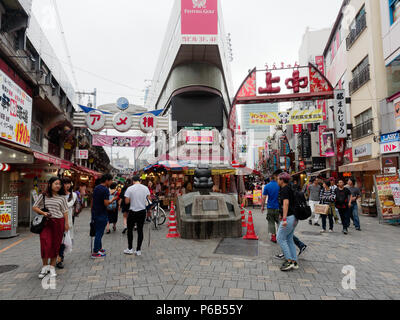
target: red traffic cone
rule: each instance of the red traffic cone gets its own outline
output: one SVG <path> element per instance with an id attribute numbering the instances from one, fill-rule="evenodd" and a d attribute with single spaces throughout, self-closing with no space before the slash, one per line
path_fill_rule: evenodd
<path id="1" fill-rule="evenodd" d="M 245 214 L 245 210 L 242 204 L 241 213 L 242 223 L 242 227 L 245 227 L 243 228 L 247 227 L 246 219 Z"/>
<path id="2" fill-rule="evenodd" d="M 247 229 L 247 233 L 245 237 L 242 239 L 251 240 L 258 240 L 258 238 L 255 232 L 254 227 L 252 215 L 252 213 L 253 212 L 249 211 L 248 220 Z"/>
<path id="3" fill-rule="evenodd" d="M 174 205 L 172 201 L 171 200 L 170 211 L 170 215 L 171 213 L 171 212 L 175 212 Z M 168 228 L 170 225 L 170 221 L 168 220 L 170 220 L 168 217 L 167 226 Z"/>
<path id="4" fill-rule="evenodd" d="M 172 202 L 171 206 L 171 210 L 169 218 L 169 232 L 167 236 L 167 238 L 179 238 L 180 236 L 180 235 L 177 230 L 177 225 L 175 212 L 174 207 Z"/>

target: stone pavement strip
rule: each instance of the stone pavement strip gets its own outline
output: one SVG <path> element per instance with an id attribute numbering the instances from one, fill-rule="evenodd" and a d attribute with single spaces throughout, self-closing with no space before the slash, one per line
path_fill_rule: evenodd
<path id="1" fill-rule="evenodd" d="M 400 299 L 400 251 L 398 243 L 399 227 L 378 224 L 377 218 L 361 216 L 362 231 L 358 232 L 352 227 L 348 236 L 341 234 L 341 225 L 335 225 L 335 233 L 319 234 L 319 229 L 302 221 L 296 229 L 296 235 L 309 246 L 299 260 L 299 270 L 283 273 L 279 269 L 282 262 L 273 258 L 280 251 L 279 246 L 270 242 L 268 238 L 266 217 L 256 208 L 253 215 L 256 232 L 260 239 L 258 243 L 258 257 L 243 256 L 223 255 L 214 253 L 221 239 L 202 241 L 175 239 L 166 239 L 167 226 L 155 231 L 150 224 L 145 225 L 145 237 L 141 257 L 123 255 L 123 251 L 127 246 L 126 236 L 122 234 L 122 215 L 120 215 L 117 232 L 104 235 L 103 244 L 108 253 L 106 259 L 90 260 L 89 212 L 85 211 L 76 220 L 74 246 L 73 251 L 65 257 L 65 269 L 57 271 L 55 288 L 44 290 L 38 276 L 41 267 L 39 237 L 33 236 L 26 230 L 20 230 L 20 236 L 13 239 L 0 240 L 0 273 L 2 265 L 18 265 L 17 269 L 0 274 L 0 300 L 34 299 L 53 300 L 86 300 L 94 296 L 106 293 L 117 292 L 131 296 L 135 300 L 158 300 L 162 299 L 197 300 L 227 299 L 234 300 L 383 300 Z M 355 289 L 341 286 L 345 275 L 342 270 L 353 266 L 356 273 Z"/>

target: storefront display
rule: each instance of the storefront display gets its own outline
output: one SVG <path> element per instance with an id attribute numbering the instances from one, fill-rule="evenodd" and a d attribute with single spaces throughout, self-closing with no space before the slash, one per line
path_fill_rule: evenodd
<path id="1" fill-rule="evenodd" d="M 385 176 L 383 175 L 377 175 L 375 178 L 375 185 L 377 192 L 377 198 L 380 221 L 391 224 L 400 224 L 400 179 L 398 175 Z"/>

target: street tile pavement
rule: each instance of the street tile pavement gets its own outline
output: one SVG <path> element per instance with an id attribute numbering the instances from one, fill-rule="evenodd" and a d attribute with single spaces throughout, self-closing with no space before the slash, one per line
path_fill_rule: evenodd
<path id="1" fill-rule="evenodd" d="M 254 210 L 253 217 L 258 238 L 259 254 L 255 257 L 214 254 L 221 239 L 204 241 L 175 239 L 165 239 L 168 232 L 166 225 L 157 231 L 149 224 L 145 225 L 145 236 L 141 257 L 123 255 L 123 251 L 127 245 L 126 235 L 122 235 L 121 215 L 117 232 L 104 235 L 103 245 L 107 252 L 107 258 L 96 260 L 90 259 L 89 212 L 85 210 L 76 221 L 73 251 L 65 257 L 65 269 L 57 271 L 56 289 L 43 289 L 38 274 L 41 268 L 39 237 L 31 234 L 26 230 L 20 230 L 20 236 L 13 239 L 0 240 L 0 265 L 18 265 L 18 269 L 0 274 L 0 300 L 36 299 L 47 300 L 86 300 L 97 295 L 110 292 L 119 292 L 129 295 L 135 300 L 276 300 L 387 300 L 400 299 L 400 251 L 398 241 L 399 227 L 378 224 L 377 218 L 361 216 L 362 231 L 358 232 L 352 227 L 348 236 L 341 234 L 341 225 L 335 225 L 335 233 L 319 234 L 319 229 L 302 221 L 296 229 L 296 234 L 309 248 L 299 259 L 299 270 L 284 273 L 279 270 L 281 261 L 274 259 L 274 255 L 280 252 L 279 245 L 269 242 L 266 217 L 258 210 Z M 342 287 L 342 281 L 345 274 L 341 272 L 344 266 L 354 266 L 356 273 L 356 290 L 347 290 Z"/>

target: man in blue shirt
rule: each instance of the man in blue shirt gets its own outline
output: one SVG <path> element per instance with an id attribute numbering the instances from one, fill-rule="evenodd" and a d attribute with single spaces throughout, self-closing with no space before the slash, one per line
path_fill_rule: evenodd
<path id="1" fill-rule="evenodd" d="M 271 182 L 265 186 L 263 192 L 262 209 L 262 213 L 264 213 L 264 208 L 267 197 L 268 197 L 267 208 L 267 212 L 268 230 L 271 235 L 271 241 L 277 244 L 276 233 L 276 224 L 279 228 L 280 221 L 279 198 L 279 194 L 280 188 L 277 182 L 277 175 L 278 174 L 274 173 L 271 178 Z"/>
<path id="2" fill-rule="evenodd" d="M 100 184 L 96 186 L 93 192 L 92 220 L 95 224 L 96 236 L 95 234 L 94 249 L 92 255 L 93 259 L 105 257 L 106 255 L 105 251 L 102 247 L 102 237 L 103 237 L 105 228 L 108 222 L 107 206 L 116 201 L 117 201 L 118 197 L 116 196 L 110 200 L 110 196 L 109 187 L 113 182 L 113 178 L 110 174 L 105 174 L 100 180 Z"/>

